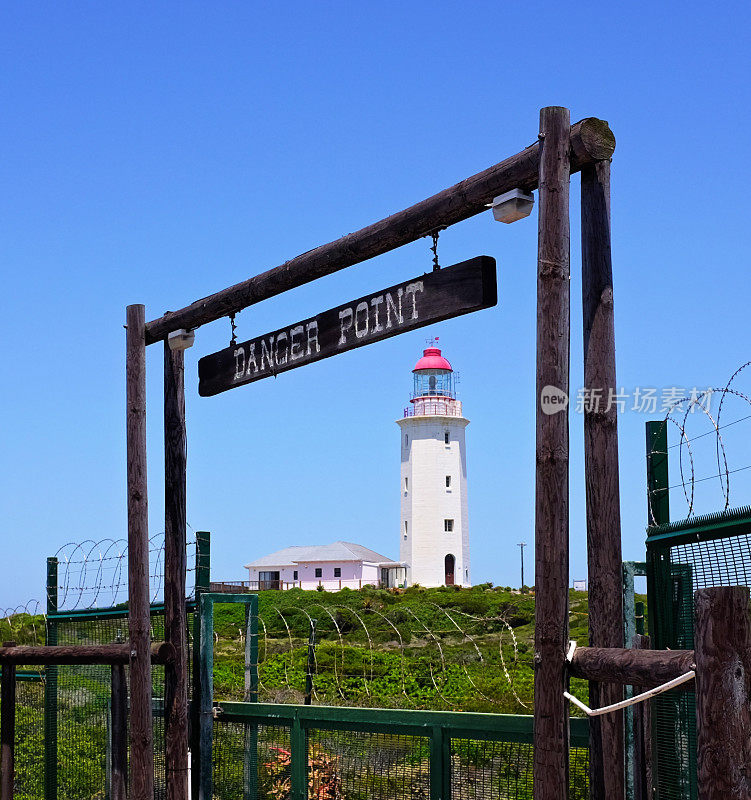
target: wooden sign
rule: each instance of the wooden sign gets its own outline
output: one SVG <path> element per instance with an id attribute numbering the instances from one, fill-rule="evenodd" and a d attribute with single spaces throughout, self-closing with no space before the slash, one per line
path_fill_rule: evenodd
<path id="1" fill-rule="evenodd" d="M 284 328 L 232 346 L 199 359 L 199 395 L 209 396 L 289 370 L 429 324 L 494 306 L 497 302 L 495 258 L 480 256 L 464 262 L 425 274 L 419 277 L 363 297 Z"/>

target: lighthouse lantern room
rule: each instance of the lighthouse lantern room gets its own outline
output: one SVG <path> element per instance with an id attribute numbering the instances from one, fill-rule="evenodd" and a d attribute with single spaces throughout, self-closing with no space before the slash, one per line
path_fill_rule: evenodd
<path id="1" fill-rule="evenodd" d="M 413 391 L 409 407 L 405 409 L 403 418 L 397 421 L 401 429 L 401 506 L 400 561 L 407 565 L 407 583 L 429 587 L 444 585 L 471 585 L 469 550 L 465 429 L 469 422 L 462 414 L 462 406 L 455 396 L 455 376 L 450 363 L 436 346 L 429 346 L 413 369 Z"/>

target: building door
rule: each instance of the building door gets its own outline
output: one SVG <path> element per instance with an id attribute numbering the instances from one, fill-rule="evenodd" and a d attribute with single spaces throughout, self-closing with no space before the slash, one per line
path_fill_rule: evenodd
<path id="1" fill-rule="evenodd" d="M 447 554 L 445 557 L 445 585 L 447 586 L 454 585 L 455 581 L 454 575 L 455 565 L 455 557 L 451 554 Z"/>

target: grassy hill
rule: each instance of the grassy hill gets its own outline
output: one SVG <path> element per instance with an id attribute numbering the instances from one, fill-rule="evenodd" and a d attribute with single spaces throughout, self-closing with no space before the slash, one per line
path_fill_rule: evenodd
<path id="1" fill-rule="evenodd" d="M 261 700 L 272 702 L 301 702 L 304 695 L 308 638 L 313 618 L 317 623 L 314 702 L 341 705 L 446 709 L 531 714 L 533 685 L 534 593 L 516 593 L 507 588 L 481 585 L 468 589 L 448 587 L 429 589 L 414 587 L 401 591 L 371 589 L 324 592 L 300 590 L 266 591 L 259 594 L 259 671 Z M 215 691 L 218 699 L 241 699 L 243 695 L 243 609 L 221 603 L 215 607 Z M 584 645 L 587 641 L 587 594 L 570 590 L 570 636 Z M 586 701 L 586 682 L 573 680 L 573 692 Z"/>

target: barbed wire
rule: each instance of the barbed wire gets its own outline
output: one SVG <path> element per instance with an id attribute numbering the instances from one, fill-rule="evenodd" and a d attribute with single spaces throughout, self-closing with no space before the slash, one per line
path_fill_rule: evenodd
<path id="1" fill-rule="evenodd" d="M 457 686 L 463 685 L 467 696 L 495 706 L 507 706 L 509 698 L 504 692 L 496 695 L 482 684 L 490 677 L 501 674 L 508 685 L 511 699 L 522 708 L 530 709 L 531 697 L 522 698 L 515 677 L 520 666 L 531 667 L 532 659 L 522 662 L 518 639 L 508 616 L 516 612 L 516 605 L 499 614 L 483 617 L 427 601 L 422 609 L 402 604 L 395 608 L 375 608 L 369 598 L 363 598 L 360 606 L 327 606 L 322 603 L 264 604 L 258 624 L 258 674 L 259 692 L 272 701 L 299 701 L 304 692 L 305 664 L 309 633 L 315 617 L 319 640 L 313 653 L 315 677 L 312 693 L 315 702 L 342 703 L 383 700 L 385 684 L 388 697 L 397 706 L 419 707 L 424 700 L 411 692 L 427 680 L 438 698 L 449 707 L 458 708 L 461 704 L 456 701 Z M 245 633 L 243 628 L 229 628 L 221 640 L 223 654 L 236 650 L 239 689 L 239 668 L 245 658 Z M 383 662 L 376 668 L 376 656 L 395 651 L 399 661 L 391 666 Z M 495 672 L 489 659 L 497 647 L 501 672 Z M 407 657 L 407 648 L 418 648 L 420 658 L 413 660 Z M 453 649 L 451 661 L 446 650 L 447 644 Z M 470 672 L 469 663 L 476 662 L 477 669 Z M 325 666 L 319 661 L 325 652 Z"/>
<path id="2" fill-rule="evenodd" d="M 81 542 L 69 542 L 61 546 L 55 554 L 58 563 L 57 600 L 58 610 L 74 611 L 116 606 L 127 602 L 128 584 L 128 546 L 126 538 L 104 538 L 98 541 L 88 539 Z M 163 597 L 164 579 L 164 532 L 149 537 L 149 568 L 150 600 L 153 605 Z M 195 589 L 195 580 L 190 577 L 196 570 L 195 540 L 186 543 L 188 563 L 188 597 L 193 596 Z"/>
<path id="3" fill-rule="evenodd" d="M 745 413 L 729 422 L 722 424 L 722 413 L 732 399 L 741 401 L 747 411 L 751 404 L 749 394 L 733 385 L 751 364 L 751 360 L 740 366 L 730 377 L 724 386 L 713 388 L 681 398 L 673 403 L 662 422 L 661 434 L 676 429 L 679 441 L 668 443 L 667 452 L 656 449 L 651 450 L 649 456 L 666 456 L 672 450 L 678 449 L 677 469 L 678 480 L 663 488 L 647 487 L 649 523 L 657 526 L 655 496 L 665 491 L 681 489 L 686 505 L 685 520 L 696 516 L 696 486 L 713 480 L 718 480 L 720 490 L 722 511 L 728 511 L 731 506 L 731 485 L 730 476 L 751 469 L 751 464 L 730 467 L 725 438 L 721 432 L 751 419 L 751 414 Z M 715 443 L 713 460 L 717 470 L 707 475 L 697 475 L 697 466 L 700 458 L 696 448 L 696 442 L 712 435 Z M 711 429 L 695 433 L 688 428 L 698 420 L 708 421 Z M 719 398 L 716 414 L 711 413 L 710 406 L 715 397 Z"/>
<path id="4" fill-rule="evenodd" d="M 36 600 L 29 600 L 24 604 L 20 604 L 14 607 L 0 608 L 0 642 L 9 641 L 14 641 L 18 644 L 29 645 L 44 645 L 46 633 L 46 619 L 44 607 Z"/>

